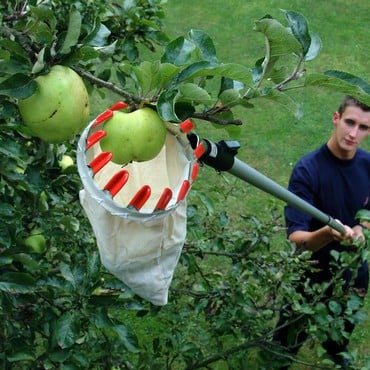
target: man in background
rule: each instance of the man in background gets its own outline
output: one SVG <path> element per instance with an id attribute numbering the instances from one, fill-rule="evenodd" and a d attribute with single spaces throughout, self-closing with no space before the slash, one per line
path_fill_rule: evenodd
<path id="1" fill-rule="evenodd" d="M 309 281 L 310 286 L 316 283 L 330 282 L 340 266 L 333 267 L 334 260 L 331 251 L 357 250 L 355 246 L 348 247 L 340 243 L 344 241 L 351 243 L 357 239 L 364 240 L 364 229 L 369 227 L 368 223 L 360 224 L 356 217 L 356 213 L 362 209 L 370 209 L 370 153 L 358 147 L 370 135 L 370 107 L 347 95 L 332 118 L 334 129 L 332 134 L 327 143 L 316 150 L 304 156 L 296 165 L 292 173 L 289 184 L 289 190 L 315 207 L 338 220 L 343 224 L 344 230 L 342 234 L 328 226 L 322 224 L 311 216 L 289 206 L 285 210 L 288 239 L 299 248 L 303 248 L 312 252 L 312 260 L 315 264 L 315 271 L 308 271 L 306 275 L 302 277 L 302 283 Z M 280 316 L 274 341 L 285 347 L 293 357 L 307 338 L 307 320 L 292 321 L 292 317 L 283 309 Z M 353 288 L 359 296 L 364 297 L 367 293 L 369 281 L 369 273 L 367 261 L 362 261 L 352 287 L 349 283 L 353 281 L 351 271 L 345 271 L 343 277 L 344 281 L 343 292 Z M 344 337 L 339 341 L 328 338 L 322 344 L 335 363 L 345 369 L 348 365 L 348 361 L 340 354 L 347 351 L 348 338 Z M 345 331 L 350 335 L 354 328 L 354 324 L 345 319 Z M 328 288 L 322 301 L 328 301 L 333 289 Z M 302 286 L 301 293 L 308 301 L 316 298 L 305 293 Z M 288 369 L 290 365 L 285 365 L 279 369 Z"/>

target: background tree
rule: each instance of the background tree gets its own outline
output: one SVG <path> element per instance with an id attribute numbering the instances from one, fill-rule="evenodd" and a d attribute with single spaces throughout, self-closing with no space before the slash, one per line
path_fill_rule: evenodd
<path id="1" fill-rule="evenodd" d="M 216 213 L 209 198 L 194 192 L 195 203 L 188 206 L 189 234 L 179 268 L 182 278 L 174 280 L 172 304 L 159 309 L 134 296 L 124 284 L 111 276 L 101 267 L 93 234 L 77 199 L 81 184 L 75 165 L 66 167 L 61 164 L 64 157 L 75 159 L 76 139 L 57 144 L 50 144 L 32 136 L 20 118 L 17 100 L 31 96 L 37 88 L 33 78 L 47 73 L 55 64 L 73 68 L 83 79 L 88 89 L 95 97 L 124 99 L 134 109 L 147 105 L 155 107 L 162 118 L 176 123 L 188 117 L 233 128 L 243 123 L 233 110 L 237 105 L 252 110 L 255 99 L 268 99 L 283 104 L 299 119 L 301 107 L 290 92 L 308 86 L 321 86 L 353 95 L 369 104 L 369 85 L 358 77 L 337 71 L 329 71 L 324 74 L 307 73 L 305 63 L 318 55 L 321 43 L 318 36 L 310 31 L 304 17 L 294 12 L 285 12 L 286 26 L 268 15 L 255 22 L 255 29 L 266 37 L 266 53 L 253 67 L 218 61 L 213 41 L 202 31 L 190 29 L 187 35 L 171 40 L 160 30 L 163 16 L 162 1 L 33 1 L 3 1 L 0 5 L 0 250 L 0 360 L 4 369 L 53 368 L 77 369 L 82 368 L 184 368 L 195 369 L 225 362 L 236 369 L 246 363 L 246 351 L 255 362 L 252 349 L 261 348 L 274 352 L 284 350 L 271 347 L 269 340 L 281 295 L 290 300 L 292 309 L 312 315 L 312 331 L 317 335 L 341 335 L 343 322 L 336 315 L 338 306 L 334 302 L 329 313 L 319 305 L 305 303 L 295 290 L 294 282 L 306 264 L 307 254 L 297 254 L 295 250 L 271 251 L 270 238 L 280 225 L 274 214 L 266 226 L 255 219 L 246 219 L 248 235 L 233 229 L 227 212 Z M 163 51 L 160 60 L 140 60 L 140 49 L 142 45 L 153 51 L 157 48 Z M 339 256 L 344 266 L 357 266 L 354 256 Z M 360 306 L 354 295 L 350 301 L 349 314 Z M 220 189 L 226 200 L 231 195 Z M 366 211 L 360 217 L 370 219 Z M 363 319 L 359 312 L 354 320 Z"/>

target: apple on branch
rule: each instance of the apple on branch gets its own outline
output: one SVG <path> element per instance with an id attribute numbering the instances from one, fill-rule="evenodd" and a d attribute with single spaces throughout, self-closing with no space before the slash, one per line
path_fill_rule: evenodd
<path id="1" fill-rule="evenodd" d="M 33 252 L 38 253 L 42 253 L 45 251 L 46 247 L 46 240 L 44 236 L 40 230 L 34 229 L 31 233 L 24 241 L 24 245 L 32 250 Z"/>
<path id="2" fill-rule="evenodd" d="M 133 161 L 141 162 L 150 160 L 157 156 L 165 143 L 167 131 L 165 122 L 161 119 L 156 111 L 148 107 L 145 107 L 132 112 L 114 111 L 112 118 L 105 122 L 103 128 L 107 135 L 101 140 L 100 144 L 103 151 L 107 151 L 113 153 L 112 162 L 123 165 Z"/>
<path id="3" fill-rule="evenodd" d="M 68 169 L 70 167 L 74 165 L 74 161 L 73 158 L 68 155 L 63 155 L 61 159 L 61 160 L 58 161 L 58 165 L 59 165 L 62 171 L 64 171 Z"/>
<path id="4" fill-rule="evenodd" d="M 81 77 L 69 67 L 56 65 L 51 68 L 50 72 L 45 75 L 38 76 L 35 80 L 37 82 L 38 88 L 34 94 L 27 98 L 18 101 L 18 105 L 20 113 L 24 122 L 29 128 L 32 134 L 47 142 L 54 143 L 59 143 L 71 139 L 77 134 L 81 132 L 88 122 L 89 110 L 89 98 L 88 93 Z"/>

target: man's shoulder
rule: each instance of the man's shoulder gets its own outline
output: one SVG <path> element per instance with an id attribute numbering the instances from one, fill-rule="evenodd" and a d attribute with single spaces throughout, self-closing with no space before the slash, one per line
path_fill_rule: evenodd
<path id="1" fill-rule="evenodd" d="M 370 161 L 370 152 L 367 151 L 361 148 L 360 147 L 357 151 L 357 157 L 365 160 Z"/>
<path id="2" fill-rule="evenodd" d="M 325 145 L 322 145 L 322 146 L 302 156 L 298 162 L 297 163 L 298 165 L 302 165 L 304 166 L 316 163 L 320 163 L 322 158 L 325 156 Z"/>

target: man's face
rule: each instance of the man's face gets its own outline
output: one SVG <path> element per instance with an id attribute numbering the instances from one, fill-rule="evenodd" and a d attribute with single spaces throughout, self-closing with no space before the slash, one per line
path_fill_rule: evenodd
<path id="1" fill-rule="evenodd" d="M 335 128 L 335 132 L 334 136 L 336 140 L 338 148 L 343 154 L 346 153 L 347 155 L 354 154 L 356 150 L 364 139 L 370 134 L 370 112 L 365 112 L 357 106 L 348 106 L 341 115 L 337 111 L 333 116 L 333 121 Z"/>

